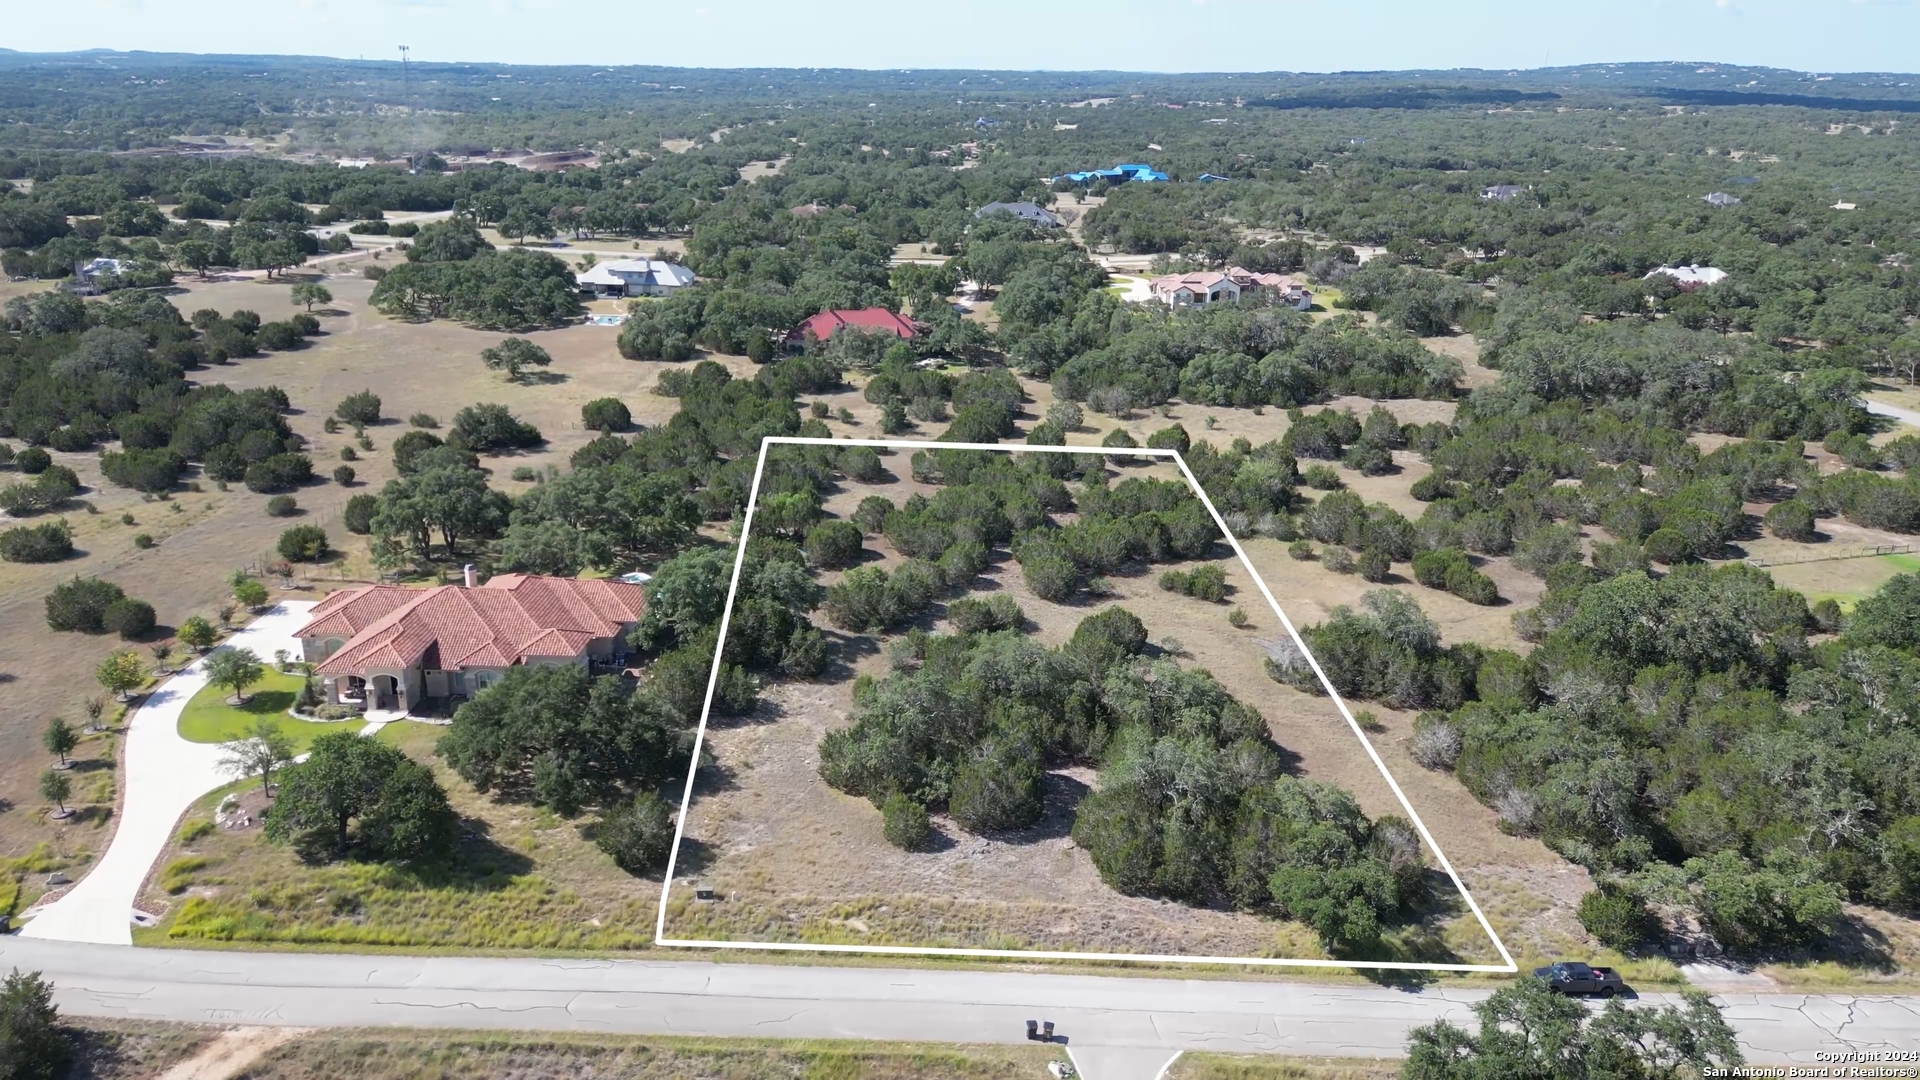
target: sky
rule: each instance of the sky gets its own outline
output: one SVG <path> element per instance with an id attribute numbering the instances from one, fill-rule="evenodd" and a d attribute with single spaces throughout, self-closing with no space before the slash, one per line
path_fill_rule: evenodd
<path id="1" fill-rule="evenodd" d="M 304 54 L 391 60 L 405 43 L 416 60 L 714 67 L 996 68 L 1018 70 L 1319 71 L 1473 67 L 1511 69 L 1599 62 L 1678 60 L 1763 65 L 1806 71 L 1910 71 L 1920 67 L 1920 0 L 1200 0 L 771 0 L 339 0 L 0 0 L 0 46 L 27 52 L 98 48 L 176 52 Z"/>

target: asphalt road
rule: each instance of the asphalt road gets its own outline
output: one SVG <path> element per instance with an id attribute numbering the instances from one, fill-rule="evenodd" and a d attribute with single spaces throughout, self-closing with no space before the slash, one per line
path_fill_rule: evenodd
<path id="1" fill-rule="evenodd" d="M 305 1026 L 389 1026 L 774 1037 L 828 1037 L 973 1043 L 1023 1042 L 1025 1019 L 1049 1019 L 1075 1050 L 1131 1050 L 1141 1072 L 1116 1065 L 1089 1080 L 1146 1080 L 1176 1050 L 1392 1057 L 1401 1054 L 1408 1030 L 1441 1018 L 1471 1024 L 1470 1007 L 1485 991 L 1191 980 L 1043 974 L 1017 971 L 818 967 L 627 960 L 374 956 L 149 949 L 0 937 L 0 969 L 40 970 L 57 984 L 59 1006 L 74 1014 L 178 1021 Z M 1720 997 L 1753 1062 L 1815 1062 L 1821 1051 L 1920 1050 L 1920 997 L 1728 993 Z"/>

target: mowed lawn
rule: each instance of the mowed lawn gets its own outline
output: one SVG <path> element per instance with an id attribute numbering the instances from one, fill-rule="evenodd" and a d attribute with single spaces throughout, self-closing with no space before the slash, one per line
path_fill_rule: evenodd
<path id="1" fill-rule="evenodd" d="M 277 672 L 269 668 L 260 683 L 248 688 L 248 699 L 238 707 L 227 704 L 230 690 L 209 686 L 204 688 L 191 699 L 177 724 L 181 738 L 198 743 L 219 743 L 243 736 L 261 719 L 270 719 L 294 742 L 297 754 L 306 752 L 315 736 L 336 731 L 360 731 L 365 721 L 313 722 L 299 720 L 288 714 L 297 697 L 301 684 L 300 675 Z"/>

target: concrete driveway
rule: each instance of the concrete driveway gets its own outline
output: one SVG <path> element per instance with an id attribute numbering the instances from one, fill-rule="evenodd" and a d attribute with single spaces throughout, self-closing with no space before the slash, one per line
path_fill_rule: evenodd
<path id="1" fill-rule="evenodd" d="M 204 657 L 161 684 L 130 716 L 123 754 L 122 796 L 115 833 L 105 854 L 86 877 L 55 902 L 31 912 L 21 937 L 131 946 L 132 912 L 142 884 L 172 835 L 175 823 L 196 799 L 233 779 L 219 769 L 220 746 L 189 742 L 178 734 L 178 722 L 186 705 L 206 683 Z M 287 601 L 278 605 L 232 635 L 219 649 L 248 648 L 270 664 L 277 649 L 299 655 L 300 645 L 292 633 L 307 620 L 312 601 Z"/>

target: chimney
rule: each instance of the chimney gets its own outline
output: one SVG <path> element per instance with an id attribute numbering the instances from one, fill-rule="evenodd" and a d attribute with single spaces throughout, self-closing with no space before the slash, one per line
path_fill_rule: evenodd
<path id="1" fill-rule="evenodd" d="M 476 570 L 474 564 L 467 564 L 463 567 L 464 583 L 465 587 L 470 588 L 476 587 L 477 582 L 476 577 Z"/>

